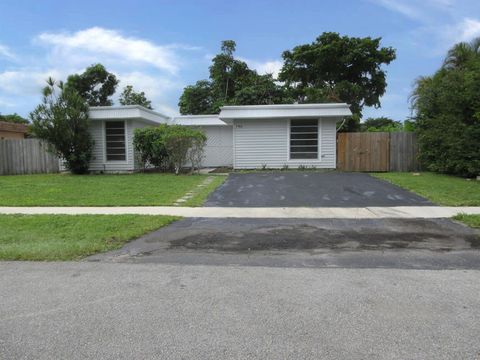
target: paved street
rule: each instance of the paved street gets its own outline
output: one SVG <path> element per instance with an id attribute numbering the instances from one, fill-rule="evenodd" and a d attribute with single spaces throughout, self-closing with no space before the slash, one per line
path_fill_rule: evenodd
<path id="1" fill-rule="evenodd" d="M 0 359 L 133 359 L 275 359 L 284 358 L 309 359 L 477 359 L 480 351 L 478 336 L 480 332 L 480 271 L 429 271 L 386 269 L 314 269 L 213 266 L 184 266 L 152 264 L 62 263 L 18 263 L 0 263 Z"/>

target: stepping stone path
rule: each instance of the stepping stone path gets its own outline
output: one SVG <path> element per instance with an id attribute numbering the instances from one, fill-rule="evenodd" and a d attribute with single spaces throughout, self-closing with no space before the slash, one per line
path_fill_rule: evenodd
<path id="1" fill-rule="evenodd" d="M 182 205 L 198 193 L 198 191 L 207 186 L 212 182 L 214 178 L 213 176 L 209 176 L 201 183 L 196 186 L 196 188 L 188 192 L 182 197 L 178 199 L 174 202 L 173 206 L 180 206 Z"/>

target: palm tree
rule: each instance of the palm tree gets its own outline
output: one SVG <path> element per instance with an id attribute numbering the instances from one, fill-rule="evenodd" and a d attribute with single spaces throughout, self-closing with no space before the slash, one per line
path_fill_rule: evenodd
<path id="1" fill-rule="evenodd" d="M 411 105 L 411 109 L 418 109 L 419 102 L 422 97 L 422 96 L 426 95 L 427 92 L 431 86 L 433 79 L 431 76 L 420 76 L 415 80 L 413 92 L 410 95 L 409 100 Z"/>
<path id="2" fill-rule="evenodd" d="M 469 43 L 465 42 L 461 42 L 457 44 L 449 50 L 442 66 L 444 69 L 461 68 L 470 60 L 480 56 L 480 36 Z"/>

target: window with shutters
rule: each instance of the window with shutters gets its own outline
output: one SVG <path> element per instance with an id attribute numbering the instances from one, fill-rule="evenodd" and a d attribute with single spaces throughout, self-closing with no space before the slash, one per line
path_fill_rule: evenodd
<path id="1" fill-rule="evenodd" d="M 318 119 L 296 119 L 290 121 L 290 159 L 318 159 Z"/>
<path id="2" fill-rule="evenodd" d="M 125 121 L 105 121 L 106 151 L 106 161 L 126 161 L 126 152 L 125 129 Z"/>

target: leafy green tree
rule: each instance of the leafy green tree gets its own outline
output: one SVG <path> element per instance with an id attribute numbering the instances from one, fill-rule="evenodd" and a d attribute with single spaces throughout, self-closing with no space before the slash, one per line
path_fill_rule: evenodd
<path id="1" fill-rule="evenodd" d="M 190 85 L 185 88 L 180 98 L 179 102 L 180 114 L 211 114 L 219 111 L 213 108 L 214 98 L 211 82 L 207 80 L 201 80 L 197 81 L 195 85 Z"/>
<path id="2" fill-rule="evenodd" d="M 380 47 L 381 38 L 361 38 L 344 36 L 331 32 L 325 32 L 312 43 L 297 46 L 290 50 L 283 53 L 284 64 L 279 75 L 279 80 L 283 81 L 296 101 L 300 103 L 331 102 L 344 102 L 349 104 L 351 110 L 354 115 L 344 128 L 348 131 L 357 131 L 364 106 L 380 107 L 380 97 L 385 94 L 386 84 L 386 74 L 382 66 L 387 65 L 396 58 L 395 50 L 390 47 Z"/>
<path id="3" fill-rule="evenodd" d="M 13 114 L 5 115 L 0 114 L 0 121 L 7 122 L 22 124 L 29 124 L 29 121 L 16 113 Z"/>
<path id="4" fill-rule="evenodd" d="M 386 117 L 380 117 L 376 118 L 367 118 L 361 125 L 361 131 L 368 132 L 385 132 L 402 131 L 404 127 L 400 121 L 396 121 Z"/>
<path id="5" fill-rule="evenodd" d="M 222 41 L 221 52 L 212 59 L 212 64 L 209 69 L 209 80 L 200 80 L 194 85 L 187 86 L 179 99 L 180 114 L 195 114 L 218 113 L 223 105 L 249 105 L 283 103 L 291 103 L 293 99 L 289 97 L 281 85 L 277 84 L 271 75 L 260 75 L 254 70 L 250 69 L 246 63 L 234 57 L 236 46 L 235 42 L 231 40 Z"/>
<path id="6" fill-rule="evenodd" d="M 236 92 L 235 97 L 233 101 L 235 105 L 249 105 L 253 104 L 257 105 L 280 104 L 285 104 L 292 103 L 293 101 L 292 97 L 288 94 L 282 86 L 277 85 L 271 74 L 267 74 L 265 75 L 257 75 L 252 79 L 251 83 L 244 86 Z"/>
<path id="7" fill-rule="evenodd" d="M 408 132 L 416 132 L 416 123 L 414 119 L 406 119 L 403 124 L 403 131 Z"/>
<path id="8" fill-rule="evenodd" d="M 66 88 L 72 88 L 91 106 L 109 106 L 113 105 L 113 101 L 109 98 L 114 94 L 119 81 L 114 74 L 108 72 L 102 64 L 94 64 L 89 67 L 81 74 L 74 74 L 69 76 L 65 85 Z"/>
<path id="9" fill-rule="evenodd" d="M 30 114 L 32 133 L 38 137 L 48 142 L 51 146 L 53 151 L 60 157 L 64 159 L 66 167 L 74 174 L 82 174 L 88 172 L 89 163 L 92 156 L 93 142 L 89 129 L 88 105 L 82 97 L 71 87 L 67 87 L 61 82 L 55 82 L 51 77 L 47 81 L 47 85 L 43 90 L 43 96 L 42 103 L 35 108 Z"/>
<path id="10" fill-rule="evenodd" d="M 454 46 L 448 53 L 442 67 L 431 76 L 418 78 L 411 98 L 415 115 L 416 127 L 420 148 L 420 158 L 428 170 L 465 176 L 474 176 L 480 174 L 480 63 L 479 38 L 470 43 L 460 43 Z"/>
<path id="11" fill-rule="evenodd" d="M 151 105 L 151 101 L 147 99 L 144 92 L 135 92 L 132 85 L 127 85 L 123 90 L 122 94 L 120 96 L 119 101 L 121 105 L 140 105 L 144 107 L 149 109 L 153 109 Z"/>

